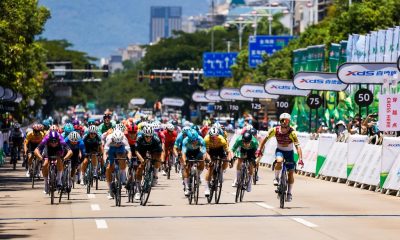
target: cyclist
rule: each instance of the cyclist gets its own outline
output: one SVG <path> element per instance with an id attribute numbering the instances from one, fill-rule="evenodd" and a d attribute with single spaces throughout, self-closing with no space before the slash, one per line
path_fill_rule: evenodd
<path id="1" fill-rule="evenodd" d="M 79 120 L 76 119 L 72 121 L 72 125 L 73 125 L 75 131 L 79 133 L 80 136 L 83 136 L 85 130 L 83 126 L 81 125 Z"/>
<path id="2" fill-rule="evenodd" d="M 172 153 L 173 153 L 174 144 L 176 140 L 177 136 L 177 133 L 173 124 L 169 123 L 170 124 L 167 124 L 166 128 L 163 132 L 164 137 L 165 135 L 165 141 L 164 145 L 165 149 L 165 159 L 164 164 L 169 163 L 167 162 L 171 160 L 169 158 L 171 154 Z M 163 171 L 163 175 L 166 176 L 166 174 L 164 170 Z"/>
<path id="3" fill-rule="evenodd" d="M 12 149 L 15 149 L 17 155 L 13 157 L 16 157 L 19 161 L 20 159 L 20 153 L 22 146 L 22 145 L 24 138 L 24 134 L 21 128 L 19 123 L 15 122 L 13 125 L 13 127 L 9 134 L 9 141 L 12 145 Z"/>
<path id="4" fill-rule="evenodd" d="M 142 130 L 142 134 L 137 139 L 135 147 L 135 153 L 137 157 L 139 162 L 140 162 L 136 173 L 136 178 L 138 182 L 142 179 L 142 175 L 145 163 L 144 157 L 145 157 L 147 152 L 151 153 L 151 158 L 156 161 L 154 164 L 154 171 L 153 175 L 154 175 L 153 185 L 156 185 L 158 177 L 157 174 L 160 167 L 160 163 L 162 151 L 162 144 L 160 140 L 153 130 L 152 126 L 143 126 Z M 135 199 L 138 200 L 140 199 L 140 193 L 135 193 Z"/>
<path id="5" fill-rule="evenodd" d="M 63 130 L 62 137 L 65 138 L 72 132 L 75 130 L 73 125 L 70 123 L 68 123 L 64 125 Z"/>
<path id="6" fill-rule="evenodd" d="M 221 159 L 226 159 L 228 154 L 229 159 L 231 158 L 231 154 L 229 150 L 227 140 L 226 142 L 225 138 L 220 135 L 219 136 L 219 131 L 216 127 L 212 127 L 209 131 L 207 135 L 204 139 L 206 147 L 207 153 L 206 157 L 208 161 L 213 161 L 217 156 Z M 208 168 L 206 173 L 205 180 L 206 181 L 205 186 L 205 195 L 206 197 L 210 195 L 209 185 L 211 178 L 214 166 L 212 163 Z M 228 162 L 223 162 L 222 167 L 224 171 L 226 170 L 228 166 Z"/>
<path id="7" fill-rule="evenodd" d="M 182 161 L 184 168 L 183 175 L 185 188 L 184 192 L 185 196 L 190 196 L 189 185 L 189 171 L 190 173 L 189 164 L 185 163 L 189 159 L 204 160 L 198 163 L 198 167 L 199 175 L 201 175 L 201 173 L 204 169 L 204 161 L 206 157 L 206 146 L 203 138 L 198 134 L 196 130 L 190 129 L 187 133 L 187 137 L 183 140 L 182 147 Z"/>
<path id="8" fill-rule="evenodd" d="M 26 157 L 27 155 L 28 159 L 28 170 L 26 174 L 27 178 L 28 176 L 29 178 L 31 170 L 33 172 L 31 168 L 32 168 L 33 153 L 36 148 L 41 142 L 44 136 L 44 132 L 42 131 L 43 127 L 41 124 L 33 124 L 32 129 L 27 135 L 24 141 L 24 152 Z"/>
<path id="9" fill-rule="evenodd" d="M 83 142 L 79 133 L 75 131 L 72 131 L 65 139 L 66 144 L 69 146 L 73 153 L 71 157 L 71 177 L 73 180 L 77 169 L 82 161 L 81 161 L 83 157 L 84 157 L 86 152 L 85 148 L 85 144 Z M 78 172 L 78 176 L 77 183 L 83 185 L 84 185 L 84 181 L 81 181 L 80 176 L 80 172 Z"/>
<path id="10" fill-rule="evenodd" d="M 292 192 L 294 181 L 294 172 L 296 165 L 293 155 L 294 155 L 293 144 L 296 148 L 299 156 L 299 165 L 305 166 L 302 160 L 302 151 L 298 140 L 297 135 L 293 128 L 289 126 L 291 118 L 291 115 L 287 113 L 282 113 L 279 118 L 280 126 L 275 127 L 271 129 L 267 132 L 267 135 L 262 142 L 259 149 L 259 156 L 263 153 L 266 142 L 273 137 L 275 137 L 278 143 L 277 148 L 275 154 L 276 159 L 275 172 L 275 177 L 273 181 L 273 185 L 277 186 L 279 182 L 279 175 L 282 168 L 282 163 L 285 159 L 288 172 L 288 187 L 287 200 L 289 203 L 292 199 Z"/>
<path id="11" fill-rule="evenodd" d="M 91 153 L 92 155 L 92 161 L 94 173 L 93 171 L 93 177 L 97 177 L 97 164 L 98 166 L 97 158 L 92 154 L 101 154 L 103 153 L 103 149 L 101 139 L 99 135 L 98 134 L 98 130 L 96 126 L 94 125 L 90 125 L 88 129 L 88 134 L 84 135 L 83 142 L 85 146 L 86 154 L 84 160 L 82 164 L 81 173 L 83 177 L 85 173 L 87 168 L 88 162 L 88 157 Z M 104 166 L 103 160 L 100 156 L 99 158 L 100 162 L 100 166 Z"/>
<path id="12" fill-rule="evenodd" d="M 231 150 L 233 152 L 237 152 L 235 151 L 239 150 L 238 154 L 239 156 L 237 163 L 237 167 L 236 178 L 233 183 L 231 187 L 236 187 L 237 185 L 237 179 L 239 178 L 240 174 L 241 166 L 243 162 L 244 159 L 250 160 L 252 164 L 249 165 L 249 177 L 248 181 L 247 192 L 251 192 L 251 187 L 252 181 L 251 181 L 253 173 L 253 167 L 256 157 L 256 151 L 258 147 L 258 143 L 257 139 L 253 136 L 252 136 L 250 132 L 245 132 L 245 133 L 237 138 Z"/>
<path id="13" fill-rule="evenodd" d="M 109 189 L 108 199 L 113 199 L 113 190 L 111 185 L 112 177 L 112 173 L 114 170 L 114 162 L 115 156 L 124 156 L 131 160 L 132 155 L 128 141 L 124 135 L 122 131 L 115 130 L 112 134 L 108 135 L 104 148 L 103 155 L 103 159 L 108 159 L 108 165 L 106 169 L 106 178 Z M 121 173 L 121 181 L 123 185 L 126 183 L 126 161 L 121 161 L 117 163 L 119 165 Z"/>
<path id="14" fill-rule="evenodd" d="M 177 137 L 174 144 L 174 151 L 175 157 L 179 157 L 177 156 L 181 153 L 183 140 L 187 137 L 187 134 L 190 129 L 190 127 L 184 127 Z M 181 164 L 183 165 L 182 161 Z"/>
<path id="15" fill-rule="evenodd" d="M 108 113 L 107 113 L 103 115 L 103 123 L 101 124 L 100 125 L 98 129 L 100 134 L 98 135 L 101 135 L 108 131 L 109 129 L 114 127 L 114 123 L 111 122 L 112 115 Z"/>
<path id="16" fill-rule="evenodd" d="M 59 135 L 57 131 L 50 131 L 43 139 L 42 141 L 35 150 L 34 153 L 38 158 L 42 162 L 44 158 L 45 160 L 42 168 L 42 172 L 44 179 L 45 186 L 44 193 L 47 194 L 49 189 L 48 186 L 48 182 L 49 166 L 50 168 L 48 157 L 51 156 L 57 156 L 57 185 L 61 186 L 61 180 L 63 168 L 63 161 L 70 158 L 73 154 L 72 150 L 69 147 L 65 142 L 61 135 Z"/>
<path id="17" fill-rule="evenodd" d="M 138 129 L 137 124 L 136 126 L 133 122 L 126 124 L 126 129 L 124 132 L 125 136 L 127 139 L 131 149 L 131 152 L 134 153 L 135 151 L 135 145 L 138 134 Z"/>

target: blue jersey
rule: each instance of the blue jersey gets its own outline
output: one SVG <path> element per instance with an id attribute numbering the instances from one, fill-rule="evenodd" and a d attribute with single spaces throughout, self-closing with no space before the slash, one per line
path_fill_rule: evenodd
<path id="1" fill-rule="evenodd" d="M 174 146 L 175 147 L 179 149 L 180 150 L 182 149 L 182 145 L 183 141 L 186 137 L 184 137 L 182 132 L 180 133 L 179 133 L 175 141 Z"/>
<path id="2" fill-rule="evenodd" d="M 65 142 L 73 152 L 74 152 L 78 150 L 80 150 L 82 154 L 82 156 L 84 156 L 86 152 L 84 143 L 82 139 L 77 142 L 79 143 L 75 144 L 72 144 L 68 137 L 66 139 L 65 137 Z"/>
<path id="3" fill-rule="evenodd" d="M 200 149 L 200 152 L 204 154 L 206 153 L 206 145 L 204 139 L 200 136 L 198 136 L 197 140 L 197 144 L 193 146 L 192 142 L 188 140 L 190 139 L 189 138 L 185 138 L 183 141 L 182 146 L 182 152 L 186 154 L 188 150 L 189 151 L 192 150 L 196 150 Z"/>

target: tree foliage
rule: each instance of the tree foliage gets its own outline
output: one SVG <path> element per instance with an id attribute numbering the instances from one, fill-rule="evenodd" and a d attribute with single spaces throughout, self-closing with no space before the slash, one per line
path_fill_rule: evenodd
<path id="1" fill-rule="evenodd" d="M 44 64 L 45 60 L 44 51 L 40 44 L 36 43 L 34 38 L 43 31 L 44 24 L 50 16 L 49 11 L 43 7 L 38 7 L 38 0 L 1 0 L 0 5 L 0 85 L 4 87 L 8 87 L 22 94 L 24 99 L 19 108 L 22 109 L 27 105 L 27 99 L 33 99 L 38 100 L 42 91 L 43 78 L 41 73 L 45 68 Z"/>

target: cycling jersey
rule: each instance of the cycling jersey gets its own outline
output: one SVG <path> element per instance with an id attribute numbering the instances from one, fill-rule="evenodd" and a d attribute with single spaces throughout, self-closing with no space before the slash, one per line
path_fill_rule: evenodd
<path id="1" fill-rule="evenodd" d="M 99 131 L 100 135 L 105 133 L 106 132 L 110 129 L 114 127 L 115 126 L 111 121 L 110 123 L 106 125 L 107 124 L 103 123 L 99 126 Z"/>
<path id="2" fill-rule="evenodd" d="M 293 143 L 296 147 L 300 144 L 298 140 L 297 135 L 293 128 L 291 126 L 289 129 L 286 133 L 282 133 L 281 128 L 281 126 L 278 126 L 271 129 L 267 132 L 267 137 L 266 141 L 275 136 L 278 143 L 277 148 L 283 151 L 292 151 L 293 149 Z"/>
<path id="3" fill-rule="evenodd" d="M 101 138 L 96 134 L 97 135 L 93 138 L 90 137 L 88 133 L 87 135 L 84 136 L 83 140 L 85 147 L 87 153 L 94 153 L 99 151 L 99 147 L 101 146 L 102 142 L 101 143 Z"/>
<path id="4" fill-rule="evenodd" d="M 135 145 L 137 136 L 137 134 L 131 134 L 126 131 L 125 130 L 124 134 L 128 141 L 129 145 Z"/>
<path id="5" fill-rule="evenodd" d="M 200 150 L 201 153 L 204 154 L 206 153 L 206 147 L 204 139 L 202 137 L 198 136 L 197 140 L 197 144 L 193 146 L 192 142 L 187 138 L 184 139 L 182 145 L 182 152 L 186 154 L 188 151 L 199 150 Z"/>
<path id="6" fill-rule="evenodd" d="M 52 147 L 47 143 L 49 143 L 49 139 L 48 135 L 44 137 L 41 143 L 37 147 L 44 157 L 52 156 L 56 156 L 61 157 L 65 155 L 70 149 L 68 145 L 65 142 L 61 135 L 59 137 L 60 140 L 58 145 L 56 147 Z"/>
<path id="7" fill-rule="evenodd" d="M 25 139 L 24 143 L 27 144 L 40 144 L 44 137 L 45 136 L 43 132 L 40 131 L 38 135 L 35 135 L 33 131 L 32 131 L 28 133 Z"/>
<path id="8" fill-rule="evenodd" d="M 157 135 L 155 134 L 153 134 L 152 139 L 148 142 L 146 141 L 144 136 L 142 135 L 138 137 L 135 146 L 135 150 L 139 152 L 142 156 L 148 151 L 152 153 L 156 152 L 158 153 L 162 152 L 162 147 L 161 142 Z"/>
<path id="9" fill-rule="evenodd" d="M 85 156 L 86 152 L 84 143 L 81 138 L 76 144 L 72 144 L 68 137 L 64 139 L 66 143 L 69 147 L 72 150 L 73 154 L 71 158 L 71 162 L 72 166 L 73 169 L 78 166 L 82 159 L 79 158 L 79 153 L 81 153 L 81 157 L 83 158 Z"/>
<path id="10" fill-rule="evenodd" d="M 209 136 L 211 135 L 207 135 L 204 139 L 206 146 L 207 152 L 211 149 L 223 148 L 226 151 L 224 152 L 228 152 L 228 144 L 224 137 L 223 137 L 219 135 L 215 138 L 217 139 L 211 139 L 213 138 Z"/>
<path id="11" fill-rule="evenodd" d="M 173 147 L 175 142 L 177 138 L 177 132 L 175 131 L 169 132 L 171 131 L 165 130 L 164 129 L 163 133 L 165 137 L 165 144 L 166 148 L 170 148 Z"/>
<path id="12" fill-rule="evenodd" d="M 201 135 L 204 139 L 205 138 L 209 130 L 209 126 L 206 125 L 204 126 L 200 129 Z"/>
<path id="13" fill-rule="evenodd" d="M 113 147 L 113 148 L 117 147 L 117 149 L 120 145 L 119 146 L 112 141 L 112 135 L 108 135 L 106 139 L 106 142 L 104 146 L 104 151 L 108 151 L 109 149 Z M 126 151 L 130 151 L 130 147 L 127 139 L 126 138 L 125 136 L 122 142 L 122 146 L 123 145 Z"/>
<path id="14" fill-rule="evenodd" d="M 185 135 L 185 138 L 182 132 L 177 136 L 177 139 L 175 140 L 174 147 L 180 150 L 182 149 L 182 145 L 183 141 L 186 137 Z"/>
<path id="15" fill-rule="evenodd" d="M 233 146 L 232 147 L 232 152 L 236 152 L 239 148 L 242 149 L 255 149 L 255 151 L 258 147 L 258 143 L 259 144 L 257 140 L 253 135 L 249 146 L 247 147 L 243 144 L 242 137 L 243 136 L 239 136 L 236 140 Z"/>

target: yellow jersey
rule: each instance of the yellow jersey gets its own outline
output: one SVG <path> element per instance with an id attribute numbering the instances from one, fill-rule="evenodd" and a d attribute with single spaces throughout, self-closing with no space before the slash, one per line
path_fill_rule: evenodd
<path id="1" fill-rule="evenodd" d="M 217 137 L 215 140 L 211 139 L 210 135 L 206 135 L 206 136 L 204 139 L 206 146 L 207 151 L 209 151 L 209 149 L 214 149 L 221 148 L 221 147 L 227 152 L 229 151 L 228 146 L 228 144 L 226 140 L 223 136 L 219 135 Z"/>

